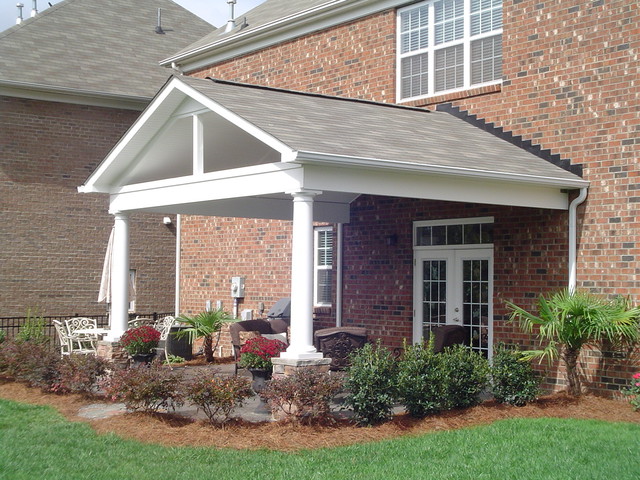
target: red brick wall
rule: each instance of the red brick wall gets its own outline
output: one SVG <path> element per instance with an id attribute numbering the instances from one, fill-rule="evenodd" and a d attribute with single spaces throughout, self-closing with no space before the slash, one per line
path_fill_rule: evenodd
<path id="1" fill-rule="evenodd" d="M 0 231 L 0 316 L 23 316 L 28 308 L 38 307 L 42 314 L 51 315 L 105 313 L 106 305 L 96 303 L 104 256 L 113 218 L 108 213 L 108 199 L 105 195 L 77 193 L 77 186 L 82 184 L 135 119 L 139 112 L 4 97 L 0 97 L 0 221 L 3 227 Z M 137 269 L 138 311 L 173 311 L 175 286 L 175 232 L 163 225 L 161 215 L 136 215 L 131 220 L 131 268 Z"/>
<path id="2" fill-rule="evenodd" d="M 528 0 L 504 0 L 504 83 L 500 85 L 417 101 L 413 105 L 431 107 L 446 101 L 535 143 L 584 167 L 584 177 L 592 182 L 587 202 L 579 210 L 579 244 L 578 285 L 601 293 L 629 295 L 640 300 L 635 262 L 637 258 L 638 197 L 636 184 L 640 131 L 638 71 L 638 4 L 633 0 L 602 2 L 543 2 Z M 393 199 L 363 196 L 353 203 L 351 223 L 345 226 L 344 324 L 368 326 L 373 337 L 384 337 L 386 345 L 395 346 L 411 336 L 412 288 L 411 223 L 416 220 L 494 215 L 496 219 L 495 244 L 495 340 L 533 346 L 533 339 L 505 322 L 504 300 L 532 307 L 538 295 L 567 285 L 567 212 Z M 298 90 L 395 102 L 395 11 L 388 11 L 234 59 L 196 72 L 195 76 L 208 76 Z M 603 391 L 611 390 L 626 382 L 633 367 L 629 360 L 605 359 L 585 354 L 582 364 L 593 379 L 593 386 Z M 398 245 L 391 250 L 383 240 L 390 233 L 399 235 Z M 550 385 L 563 375 L 552 369 L 548 372 Z M 202 254 L 212 262 L 219 252 L 210 249 Z M 238 225 L 245 221 L 224 220 Z"/>
<path id="3" fill-rule="evenodd" d="M 231 60 L 193 73 L 197 77 L 209 76 L 222 79 L 332 95 L 389 102 L 395 102 L 394 74 L 395 56 L 395 11 L 388 11 L 291 41 L 240 58 Z"/>

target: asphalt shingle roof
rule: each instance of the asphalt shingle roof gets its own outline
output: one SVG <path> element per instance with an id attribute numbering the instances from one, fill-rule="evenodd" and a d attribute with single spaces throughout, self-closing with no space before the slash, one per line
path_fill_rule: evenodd
<path id="1" fill-rule="evenodd" d="M 449 114 L 385 104 L 279 90 L 268 88 L 188 77 L 179 77 L 181 81 L 243 118 L 296 151 L 406 163 L 471 171 L 543 178 L 572 182 L 579 181 L 580 177 Z"/>
<path id="2" fill-rule="evenodd" d="M 151 98 L 165 82 L 171 71 L 157 64 L 160 60 L 211 32 L 214 27 L 170 0 L 65 0 L 45 10 L 37 16 L 0 33 L 0 84 L 25 84 L 35 86 L 63 88 L 81 92 L 93 92 L 118 96 Z M 158 8 L 161 8 L 163 34 L 155 33 Z"/>

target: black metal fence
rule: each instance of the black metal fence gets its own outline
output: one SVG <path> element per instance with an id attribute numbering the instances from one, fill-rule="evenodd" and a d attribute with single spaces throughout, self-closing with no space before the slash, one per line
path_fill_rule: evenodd
<path id="1" fill-rule="evenodd" d="M 29 318 L 32 320 L 39 319 L 44 320 L 44 335 L 51 339 L 50 345 L 54 346 L 58 344 L 57 334 L 52 320 L 57 320 L 63 323 L 69 319 L 77 317 L 87 317 L 97 320 L 97 326 L 103 328 L 108 328 L 109 324 L 109 319 L 107 314 L 92 315 L 78 314 L 73 315 L 51 316 L 36 316 L 28 317 L 24 316 L 16 317 L 0 317 L 0 330 L 5 331 L 7 339 L 16 337 L 22 327 Z M 149 314 L 137 313 L 129 315 L 130 319 L 138 317 L 149 318 L 154 320 L 170 315 L 174 315 L 174 312 L 162 313 L 154 312 Z"/>

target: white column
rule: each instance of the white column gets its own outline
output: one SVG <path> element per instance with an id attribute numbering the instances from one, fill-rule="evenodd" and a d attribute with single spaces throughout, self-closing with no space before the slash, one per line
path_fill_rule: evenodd
<path id="1" fill-rule="evenodd" d="M 118 339 L 127 328 L 128 318 L 129 295 L 129 218 L 127 214 L 118 212 L 114 215 L 115 221 L 111 277 L 111 305 L 110 332 L 107 339 L 114 341 Z"/>
<path id="2" fill-rule="evenodd" d="M 291 329 L 290 344 L 286 352 L 281 353 L 281 358 L 305 360 L 318 359 L 323 357 L 322 353 L 318 352 L 313 345 L 313 261 L 314 257 L 313 246 L 313 206 L 314 196 L 320 193 L 315 191 L 302 191 L 292 193 L 293 199 L 292 271 L 291 300 Z"/>

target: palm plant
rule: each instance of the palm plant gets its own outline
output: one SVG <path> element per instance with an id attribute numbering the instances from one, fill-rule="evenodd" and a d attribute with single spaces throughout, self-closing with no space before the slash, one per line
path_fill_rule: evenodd
<path id="1" fill-rule="evenodd" d="M 189 327 L 174 334 L 178 337 L 188 335 L 191 343 L 199 338 L 203 338 L 203 349 L 206 361 L 210 363 L 214 361 L 213 351 L 214 351 L 212 334 L 220 332 L 222 325 L 226 322 L 234 320 L 228 313 L 222 310 L 211 310 L 202 312 L 194 316 L 181 315 L 176 319 Z"/>
<path id="2" fill-rule="evenodd" d="M 640 311 L 639 307 L 631 307 L 627 299 L 620 297 L 613 300 L 608 300 L 586 292 L 564 290 L 550 295 L 547 299 L 541 295 L 539 299 L 537 316 L 508 301 L 506 306 L 511 310 L 510 321 L 518 321 L 523 330 L 531 333 L 536 326 L 538 330 L 537 339 L 546 345 L 542 349 L 524 352 L 527 358 L 547 359 L 550 363 L 559 357 L 565 365 L 569 391 L 573 395 L 581 395 L 581 384 L 577 364 L 582 347 L 588 345 L 597 347 L 602 340 L 614 343 L 626 341 L 631 342 L 640 339 L 639 321 Z"/>

